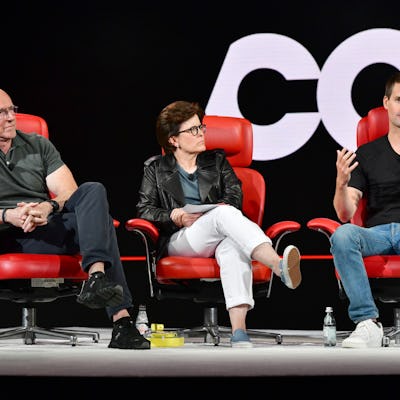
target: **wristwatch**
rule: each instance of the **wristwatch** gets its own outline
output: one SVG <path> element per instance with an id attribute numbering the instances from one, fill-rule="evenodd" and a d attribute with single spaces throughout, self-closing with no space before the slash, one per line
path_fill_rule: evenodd
<path id="1" fill-rule="evenodd" d="M 48 200 L 45 200 L 50 203 L 52 207 L 52 212 L 55 213 L 59 211 L 60 207 L 59 203 L 56 201 L 52 199 Z"/>

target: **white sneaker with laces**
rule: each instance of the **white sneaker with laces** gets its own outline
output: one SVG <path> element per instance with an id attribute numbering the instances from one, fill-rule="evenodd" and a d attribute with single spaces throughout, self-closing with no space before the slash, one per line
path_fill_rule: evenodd
<path id="1" fill-rule="evenodd" d="M 342 341 L 342 347 L 349 348 L 369 348 L 382 347 L 383 332 L 383 328 L 381 323 L 375 322 L 371 319 L 367 319 L 357 324 L 356 328 L 350 335 L 350 336 Z"/>

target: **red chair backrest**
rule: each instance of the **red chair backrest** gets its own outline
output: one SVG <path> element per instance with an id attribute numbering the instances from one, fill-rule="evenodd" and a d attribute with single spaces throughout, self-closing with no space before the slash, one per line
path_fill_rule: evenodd
<path id="1" fill-rule="evenodd" d="M 252 162 L 253 150 L 253 136 L 252 125 L 247 119 L 234 117 L 216 116 L 206 115 L 203 119 L 203 123 L 208 127 L 205 136 L 206 149 L 224 148 L 230 163 L 233 167 L 249 167 Z"/>
<path id="2" fill-rule="evenodd" d="M 367 115 L 360 120 L 357 126 L 357 147 L 361 146 L 361 145 L 374 140 L 388 133 L 389 124 L 388 119 L 387 110 L 382 106 L 375 108 L 370 110 Z"/>
<path id="3" fill-rule="evenodd" d="M 42 117 L 34 115 L 21 113 L 16 113 L 16 129 L 17 129 L 25 133 L 36 133 L 47 138 L 48 140 L 49 136 L 48 126 L 46 122 Z M 53 197 L 55 196 L 51 193 L 49 194 Z"/>
<path id="4" fill-rule="evenodd" d="M 253 152 L 253 131 L 251 122 L 244 118 L 225 116 L 205 115 L 202 122 L 207 126 L 205 137 L 206 150 L 210 150 L 220 148 L 224 149 L 228 160 L 242 183 L 243 199 L 242 209 L 245 215 L 254 222 L 261 226 L 263 221 L 265 202 L 265 193 L 266 191 L 264 178 L 258 171 L 249 168 L 252 162 Z"/>
<path id="5" fill-rule="evenodd" d="M 357 147 L 374 140 L 388 133 L 389 126 L 387 110 L 382 106 L 369 110 L 367 115 L 360 120 L 357 126 Z M 360 202 L 357 210 L 351 221 L 351 222 L 360 226 L 364 226 L 365 214 L 366 200 L 364 197 Z"/>
<path id="6" fill-rule="evenodd" d="M 225 150 L 228 159 L 242 183 L 243 199 L 243 211 L 246 216 L 254 222 L 261 226 L 263 220 L 265 201 L 265 182 L 263 176 L 256 170 L 249 168 L 252 162 L 253 150 L 253 134 L 252 125 L 249 120 L 244 118 L 210 115 L 206 115 L 202 121 L 207 127 L 205 138 L 206 149 L 210 149 L 221 148 Z"/>
<path id="7" fill-rule="evenodd" d="M 32 133 L 34 132 L 47 138 L 49 137 L 48 127 L 46 121 L 41 117 L 29 114 L 17 113 L 16 116 L 16 128 L 26 133 Z"/>

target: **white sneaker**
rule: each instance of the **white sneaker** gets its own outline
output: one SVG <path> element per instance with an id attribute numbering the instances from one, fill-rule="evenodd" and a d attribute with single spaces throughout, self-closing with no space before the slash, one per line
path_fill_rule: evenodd
<path id="1" fill-rule="evenodd" d="M 298 248 L 292 245 L 288 245 L 285 249 L 281 260 L 279 265 L 281 273 L 281 280 L 288 288 L 293 289 L 297 288 L 301 282 L 302 278 L 300 268 L 300 261 L 301 257 Z"/>
<path id="2" fill-rule="evenodd" d="M 357 324 L 356 328 L 350 335 L 350 336 L 342 341 L 342 347 L 349 348 L 369 348 L 382 347 L 383 332 L 383 328 L 381 323 L 375 322 L 371 319 L 367 319 Z"/>

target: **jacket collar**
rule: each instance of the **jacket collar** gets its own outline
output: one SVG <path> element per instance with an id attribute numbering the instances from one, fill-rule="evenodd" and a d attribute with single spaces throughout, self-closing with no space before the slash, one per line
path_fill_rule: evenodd
<path id="1" fill-rule="evenodd" d="M 173 154 L 168 154 L 162 157 L 160 165 L 160 172 L 162 173 L 163 177 L 161 184 L 164 190 L 168 191 L 170 195 L 180 203 L 184 205 L 185 201 L 184 195 L 180 181 L 179 172 L 177 166 L 177 162 Z M 218 181 L 218 174 L 215 168 L 215 157 L 202 157 L 206 152 L 198 154 L 197 161 L 197 172 L 200 196 L 202 203 L 206 202 L 209 193 L 212 186 Z"/>

